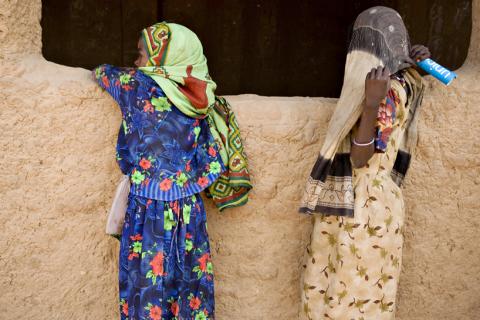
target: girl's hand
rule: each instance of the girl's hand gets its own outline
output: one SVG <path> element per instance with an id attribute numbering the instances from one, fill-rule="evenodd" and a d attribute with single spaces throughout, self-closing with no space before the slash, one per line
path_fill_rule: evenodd
<path id="1" fill-rule="evenodd" d="M 390 87 L 390 72 L 388 68 L 380 66 L 372 69 L 367 75 L 365 82 L 365 91 L 366 103 L 365 108 L 377 110 L 381 102 L 386 96 Z"/>
<path id="2" fill-rule="evenodd" d="M 426 46 L 420 45 L 415 45 L 411 47 L 410 56 L 415 62 L 419 62 L 431 57 L 431 54 L 429 50 Z"/>

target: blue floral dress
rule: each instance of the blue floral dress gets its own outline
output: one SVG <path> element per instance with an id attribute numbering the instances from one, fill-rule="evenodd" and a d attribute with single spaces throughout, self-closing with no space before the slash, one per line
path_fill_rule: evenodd
<path id="1" fill-rule="evenodd" d="M 225 169 L 219 154 L 217 144 L 211 135 L 206 120 L 186 117 L 169 101 L 161 89 L 152 79 L 136 69 L 100 65 L 93 72 L 96 81 L 117 101 L 122 113 L 122 122 L 118 136 L 117 149 L 117 161 L 123 173 L 130 176 L 131 184 L 127 211 L 121 238 L 119 266 L 120 307 L 121 319 L 150 319 L 154 320 L 173 319 L 214 319 L 214 295 L 213 272 L 206 223 L 206 213 L 199 193 L 213 183 Z"/>

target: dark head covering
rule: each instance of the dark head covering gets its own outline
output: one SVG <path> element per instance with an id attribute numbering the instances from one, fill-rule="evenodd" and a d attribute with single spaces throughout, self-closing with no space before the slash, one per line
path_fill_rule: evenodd
<path id="1" fill-rule="evenodd" d="M 410 42 L 407 30 L 399 13 L 393 9 L 381 6 L 377 6 L 368 9 L 362 12 L 357 18 L 354 24 L 353 29 L 352 36 L 348 52 L 356 50 L 365 51 L 374 55 L 380 59 L 390 70 L 392 74 L 398 71 L 412 66 L 413 62 L 409 56 L 410 48 Z"/>

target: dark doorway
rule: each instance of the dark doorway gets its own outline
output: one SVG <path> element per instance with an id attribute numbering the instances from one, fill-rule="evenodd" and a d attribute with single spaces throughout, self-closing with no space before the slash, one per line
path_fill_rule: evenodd
<path id="1" fill-rule="evenodd" d="M 260 95 L 337 97 L 341 89 L 348 31 L 357 14 L 370 6 L 383 5 L 395 8 L 403 16 L 413 43 L 422 43 L 429 47 L 435 60 L 452 69 L 460 67 L 466 58 L 470 41 L 472 0 L 450 0 L 381 0 L 291 1 L 205 0 L 201 1 L 145 0 L 100 0 L 43 0 L 42 19 L 43 53 L 46 59 L 62 64 L 90 69 L 102 63 L 126 66 L 131 66 L 136 54 L 136 43 L 141 29 L 158 21 L 166 20 L 186 25 L 198 34 L 203 43 L 212 76 L 217 83 L 219 94 L 255 93 Z"/>

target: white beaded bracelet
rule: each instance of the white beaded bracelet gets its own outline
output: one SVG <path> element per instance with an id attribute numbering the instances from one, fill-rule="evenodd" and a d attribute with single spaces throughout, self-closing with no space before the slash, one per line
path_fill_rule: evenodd
<path id="1" fill-rule="evenodd" d="M 354 137 L 353 142 L 353 144 L 357 146 L 362 147 L 368 146 L 374 143 L 375 139 L 376 138 L 372 138 L 372 140 L 370 142 L 366 143 L 358 143 Z"/>

